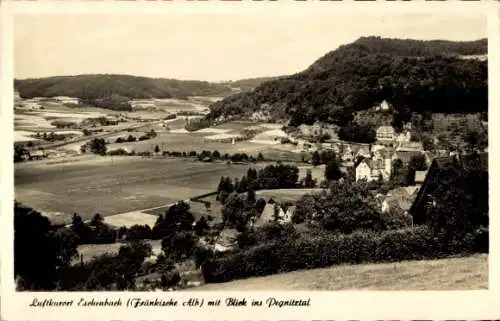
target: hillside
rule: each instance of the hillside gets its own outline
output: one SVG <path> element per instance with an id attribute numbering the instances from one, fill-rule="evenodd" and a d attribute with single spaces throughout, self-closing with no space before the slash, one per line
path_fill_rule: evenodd
<path id="1" fill-rule="evenodd" d="M 231 115 L 248 115 L 255 111 L 265 109 L 276 119 L 291 119 L 291 125 L 310 124 L 317 120 L 321 120 L 343 126 L 352 119 L 352 111 L 368 109 L 385 99 L 392 103 L 395 108 L 407 108 L 415 112 L 475 112 L 487 110 L 487 62 L 475 59 L 463 59 L 462 56 L 482 55 L 487 52 L 487 39 L 468 42 L 404 40 L 375 37 L 364 37 L 350 44 L 342 46 L 320 58 L 305 70 L 296 74 L 265 82 L 251 92 L 233 95 L 211 105 L 211 112 L 207 117 L 211 119 Z"/>
<path id="2" fill-rule="evenodd" d="M 223 84 L 216 84 L 203 81 L 184 81 L 172 79 L 139 77 L 127 75 L 107 74 L 62 76 L 33 79 L 14 80 L 14 86 L 22 98 L 43 97 L 64 96 L 77 97 L 81 99 L 101 99 L 113 96 L 123 97 L 133 99 L 160 98 L 185 98 L 189 96 L 223 96 L 231 93 L 231 88 Z"/>
<path id="3" fill-rule="evenodd" d="M 216 291 L 302 290 L 318 290 L 327 291 L 350 290 L 473 290 L 488 288 L 488 255 L 481 254 L 467 257 L 436 260 L 413 261 L 385 264 L 346 265 L 324 268 L 299 271 L 216 284 L 208 284 L 189 290 Z"/>

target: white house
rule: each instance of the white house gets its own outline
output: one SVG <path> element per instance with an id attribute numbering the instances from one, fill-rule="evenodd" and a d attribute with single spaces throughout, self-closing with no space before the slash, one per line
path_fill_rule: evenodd
<path id="1" fill-rule="evenodd" d="M 282 223 L 290 223 L 292 220 L 293 214 L 294 216 L 296 206 L 289 206 L 286 211 L 287 212 L 283 211 L 280 207 L 281 212 L 280 210 L 279 222 Z"/>
<path id="2" fill-rule="evenodd" d="M 295 206 L 289 206 L 285 212 L 279 204 L 273 203 L 267 203 L 264 208 L 261 214 L 257 219 L 253 225 L 253 226 L 258 227 L 265 225 L 272 222 L 276 221 L 281 224 L 290 223 L 295 212 Z"/>
<path id="3" fill-rule="evenodd" d="M 392 107 L 392 105 L 388 102 L 385 100 L 379 104 L 373 107 L 377 111 L 389 111 Z"/>
<path id="4" fill-rule="evenodd" d="M 391 174 L 392 168 L 392 160 L 389 153 L 375 153 L 372 158 L 365 158 L 355 165 L 355 169 L 356 181 L 364 179 L 368 181 L 378 180 L 381 176 L 383 180 L 389 180 Z"/>

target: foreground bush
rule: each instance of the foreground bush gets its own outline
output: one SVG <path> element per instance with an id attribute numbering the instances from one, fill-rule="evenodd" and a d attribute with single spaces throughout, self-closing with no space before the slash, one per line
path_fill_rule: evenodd
<path id="1" fill-rule="evenodd" d="M 405 260 L 416 260 L 441 258 L 453 253 L 443 247 L 441 238 L 426 227 L 420 227 L 409 230 L 394 230 L 381 233 L 369 232 L 356 232 L 349 235 L 342 235 L 322 236 L 312 239 L 299 239 L 293 242 L 274 242 L 256 246 L 240 252 L 224 255 L 206 262 L 203 266 L 203 275 L 206 283 L 216 283 L 257 276 L 261 276 L 304 269 L 318 268 L 341 264 L 353 264 L 383 262 L 393 262 Z M 470 242 L 475 245 L 472 251 L 479 252 L 488 252 L 485 231 L 479 235 L 471 236 L 480 240 Z"/>

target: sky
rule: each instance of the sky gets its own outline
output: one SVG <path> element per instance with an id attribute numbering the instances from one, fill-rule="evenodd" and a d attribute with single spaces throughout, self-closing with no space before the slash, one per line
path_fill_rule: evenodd
<path id="1" fill-rule="evenodd" d="M 138 76 L 172 78 L 186 80 L 222 81 L 256 77 L 285 75 L 304 70 L 317 59 L 340 45 L 349 43 L 363 36 L 421 39 L 474 40 L 487 37 L 486 20 L 484 16 L 431 15 L 380 14 L 376 15 L 335 15 L 331 13 L 297 14 L 265 14 L 261 12 L 246 14 L 239 13 L 143 14 L 58 14 L 17 15 L 14 21 L 14 72 L 17 79 L 67 75 L 105 73 L 129 74 Z"/>

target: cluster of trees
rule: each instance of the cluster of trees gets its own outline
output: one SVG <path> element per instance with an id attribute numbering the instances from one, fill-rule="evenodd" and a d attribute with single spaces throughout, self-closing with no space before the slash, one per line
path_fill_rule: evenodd
<path id="1" fill-rule="evenodd" d="M 129 135 L 128 137 L 118 137 L 115 141 L 115 143 L 134 142 L 138 141 L 136 140 L 138 139 L 134 136 L 130 134 Z"/>
<path id="2" fill-rule="evenodd" d="M 352 233 L 355 229 L 372 230 L 380 231 L 384 229 L 384 223 L 372 191 L 369 184 L 357 183 L 346 182 L 340 183 L 332 183 L 329 190 L 313 195 L 306 195 L 297 202 L 296 207 L 295 214 L 292 218 L 297 224 L 306 221 L 313 221 L 319 224 L 325 229 L 344 234 Z"/>
<path id="3" fill-rule="evenodd" d="M 86 153 L 88 151 L 95 154 L 103 156 L 106 155 L 107 150 L 106 141 L 102 138 L 95 138 L 89 142 L 83 145 L 82 145 L 80 149 L 82 153 Z"/>
<path id="4" fill-rule="evenodd" d="M 278 163 L 266 166 L 258 171 L 253 168 L 249 168 L 246 175 L 233 181 L 230 177 L 221 177 L 220 181 L 217 188 L 218 200 L 224 203 L 229 195 L 234 192 L 240 193 L 262 189 L 294 188 L 298 186 L 299 171 L 296 165 Z"/>
<path id="5" fill-rule="evenodd" d="M 326 164 L 324 174 L 326 181 L 337 180 L 344 176 L 340 168 L 340 163 L 335 152 L 327 150 L 320 151 L 322 152 L 315 151 L 312 153 L 311 162 L 313 166 L 317 166 L 322 164 Z M 305 187 L 315 187 L 313 186 L 308 186 L 312 184 L 310 178 L 306 176 L 307 183 L 304 184 L 309 185 Z"/>
<path id="6" fill-rule="evenodd" d="M 28 151 L 23 144 L 14 144 L 14 162 L 23 162 L 28 156 L 29 158 L 29 153 Z"/>
<path id="7" fill-rule="evenodd" d="M 225 226 L 230 227 L 234 227 L 240 231 L 245 231 L 250 218 L 258 216 L 265 206 L 265 201 L 262 199 L 257 200 L 255 194 L 254 190 L 250 189 L 246 194 L 240 194 L 235 191 L 229 194 L 224 200 L 222 210 L 222 216 Z"/>
<path id="8" fill-rule="evenodd" d="M 192 151 L 188 152 L 172 151 L 163 151 L 163 156 L 184 157 L 195 157 L 201 161 L 206 161 L 221 160 L 235 162 L 246 162 L 265 161 L 264 156 L 259 152 L 256 158 L 252 155 L 249 156 L 245 153 L 236 153 L 231 155 L 227 153 L 223 154 L 216 150 L 212 152 L 205 150 L 201 152 Z M 154 150 L 157 153 L 161 152 L 159 146 L 157 145 Z"/>
<path id="9" fill-rule="evenodd" d="M 48 132 L 50 133 L 45 132 L 42 134 L 41 135 L 38 131 L 35 136 L 36 138 L 46 140 L 44 141 L 52 142 L 59 141 L 76 136 L 74 133 L 63 134 L 59 134 L 52 132 Z"/>
<path id="10" fill-rule="evenodd" d="M 19 288 L 25 290 L 47 290 L 54 289 L 60 276 L 60 271 L 64 268 L 69 266 L 72 260 L 77 254 L 77 242 L 76 238 L 62 231 L 58 231 L 45 216 L 38 212 L 15 201 L 14 206 L 14 272 Z"/>
<path id="11" fill-rule="evenodd" d="M 150 256 L 152 252 L 152 248 L 150 244 L 143 242 L 131 242 L 121 246 L 117 254 L 106 254 L 92 258 L 89 262 L 68 266 L 60 270 L 56 288 L 59 291 L 96 291 L 111 290 L 116 291 L 133 290 L 137 290 L 137 285 L 136 278 L 141 275 L 152 272 L 155 266 L 146 266 L 144 263 L 146 258 Z"/>
<path id="12" fill-rule="evenodd" d="M 397 159 L 393 160 L 392 165 L 391 178 L 390 176 L 391 181 L 396 183 L 401 186 L 409 186 L 415 184 L 415 175 L 416 171 L 424 171 L 428 169 L 428 166 L 426 158 L 424 154 L 419 154 L 410 158 L 407 166 L 405 167 L 401 159 Z"/>
<path id="13" fill-rule="evenodd" d="M 142 135 L 138 138 L 130 134 L 126 137 L 118 137 L 115 141 L 115 143 L 134 142 L 138 141 L 142 141 L 150 139 L 157 137 L 157 133 L 153 130 L 155 129 L 151 129 L 150 131 Z"/>
<path id="14" fill-rule="evenodd" d="M 196 221 L 190 211 L 188 204 L 181 202 L 170 207 L 164 215 L 160 215 L 153 229 L 146 226 L 137 225 L 128 229 L 124 227 L 116 230 L 103 223 L 103 218 L 97 213 L 89 223 L 84 223 L 79 215 L 74 214 L 71 227 L 53 226 L 49 219 L 32 209 L 15 202 L 14 207 L 14 257 L 14 267 L 18 290 L 57 290 L 62 291 L 87 290 L 137 290 L 137 276 L 160 272 L 161 278 L 148 285 L 165 289 L 175 286 L 181 279 L 179 273 L 175 268 L 175 263 L 193 257 L 201 264 L 210 253 L 197 245 L 199 237 L 208 233 L 210 229 L 209 224 L 210 218 L 203 217 Z M 114 242 L 118 240 L 126 242 L 116 254 L 107 254 L 96 257 L 87 262 L 77 263 L 78 251 L 78 244 Z M 156 262 L 148 263 L 144 260 L 152 255 L 151 245 L 145 242 L 148 239 L 161 239 L 162 248 L 164 253 L 158 256 Z"/>
<path id="15" fill-rule="evenodd" d="M 91 222 L 85 223 L 79 214 L 74 213 L 72 218 L 72 222 L 70 230 L 76 238 L 78 244 L 102 244 L 115 243 L 117 239 L 117 230 L 108 225 L 104 223 L 104 218 L 97 212 L 90 221 Z"/>
<path id="16" fill-rule="evenodd" d="M 471 59 L 462 59 L 447 55 L 450 51 L 458 53 L 467 51 L 486 53 L 484 42 L 454 43 L 439 43 L 417 42 L 410 40 L 383 39 L 371 37 L 365 38 L 336 50 L 321 58 L 305 71 L 286 77 L 263 83 L 252 92 L 233 95 L 211 105 L 207 119 L 216 119 L 221 116 L 249 114 L 260 109 L 262 105 L 267 104 L 274 118 L 289 118 L 294 126 L 304 123 L 311 124 L 318 120 L 345 127 L 352 119 L 352 112 L 371 108 L 385 99 L 402 110 L 409 110 L 420 113 L 427 111 L 451 113 L 463 113 L 482 112 L 487 110 L 487 62 Z M 398 113 L 396 117 L 396 126 L 400 121 L 397 117 L 404 118 L 404 114 Z M 405 48 L 422 48 L 412 52 Z M 417 52 L 427 52 L 422 57 Z"/>
<path id="17" fill-rule="evenodd" d="M 338 135 L 339 139 L 346 141 L 371 144 L 376 141 L 376 131 L 371 125 L 367 124 L 360 124 L 354 121 L 351 121 L 339 128 Z"/>
<path id="18" fill-rule="evenodd" d="M 109 74 L 111 75 L 98 74 L 94 75 L 63 76 L 32 79 L 14 80 L 14 86 L 22 98 L 65 96 L 80 98 L 82 104 L 87 104 L 95 106 L 117 110 L 132 110 L 129 100 L 133 99 L 166 98 L 175 98 L 184 99 L 190 96 L 224 96 L 231 93 L 231 89 L 227 85 L 211 83 L 202 81 L 183 81 L 171 79 L 139 77 L 127 75 Z"/>

